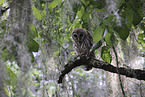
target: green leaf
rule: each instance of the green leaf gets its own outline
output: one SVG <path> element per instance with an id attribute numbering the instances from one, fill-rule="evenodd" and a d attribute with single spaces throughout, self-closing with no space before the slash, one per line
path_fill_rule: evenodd
<path id="1" fill-rule="evenodd" d="M 0 0 L 0 5 L 2 5 L 3 4 L 5 0 Z"/>
<path id="2" fill-rule="evenodd" d="M 87 21 L 90 15 L 90 13 L 89 12 L 85 12 L 82 17 L 83 22 L 84 21 Z"/>
<path id="3" fill-rule="evenodd" d="M 126 40 L 126 38 L 127 38 L 129 34 L 129 30 L 127 26 L 128 25 L 122 24 L 124 25 L 114 27 L 115 32 L 118 32 L 116 33 L 117 35 L 117 36 L 124 40 Z"/>
<path id="4" fill-rule="evenodd" d="M 104 28 L 103 26 L 100 26 L 96 28 L 93 34 L 93 40 L 95 43 L 99 42 L 102 38 L 104 34 L 105 29 Z"/>
<path id="5" fill-rule="evenodd" d="M 62 0 L 53 0 L 49 5 L 50 9 L 51 9 L 55 8 L 58 4 L 60 4 Z"/>
<path id="6" fill-rule="evenodd" d="M 42 16 L 39 10 L 34 6 L 32 8 L 33 10 L 33 14 L 37 20 L 42 20 Z"/>
<path id="7" fill-rule="evenodd" d="M 130 10 L 129 14 L 128 12 L 127 20 L 127 24 L 128 28 L 130 28 L 132 24 L 133 18 L 133 10 Z"/>
<path id="8" fill-rule="evenodd" d="M 109 16 L 105 18 L 106 21 L 111 22 L 113 20 L 114 16 L 115 15 L 110 14 Z"/>
<path id="9" fill-rule="evenodd" d="M 36 27 L 32 24 L 31 23 L 30 28 L 33 32 L 31 36 L 31 37 L 36 38 L 34 37 L 38 37 L 38 33 Z"/>
<path id="10" fill-rule="evenodd" d="M 106 46 L 103 46 L 101 51 L 101 55 L 102 59 L 106 62 L 111 63 L 112 59 L 112 57 L 110 53 L 110 49 Z"/>
<path id="11" fill-rule="evenodd" d="M 84 9 L 83 5 L 81 8 L 77 13 L 78 18 L 81 19 L 83 14 L 84 14 L 85 9 Z"/>
<path id="12" fill-rule="evenodd" d="M 78 20 L 74 21 L 72 28 L 74 29 L 77 28 L 81 28 L 80 19 L 76 19 Z"/>
<path id="13" fill-rule="evenodd" d="M 145 36 L 144 33 L 140 33 L 139 35 L 138 33 L 138 41 L 139 43 L 143 43 L 143 40 Z"/>
<path id="14" fill-rule="evenodd" d="M 111 33 L 109 33 L 107 32 L 105 36 L 105 40 L 107 45 L 110 46 L 112 46 L 111 35 L 112 37 Z"/>
<path id="15" fill-rule="evenodd" d="M 81 24 L 80 23 L 76 23 L 75 26 L 75 28 L 81 28 Z"/>
<path id="16" fill-rule="evenodd" d="M 35 40 L 31 39 L 28 44 L 29 51 L 32 52 L 38 52 L 39 48 L 39 45 Z"/>
<path id="17" fill-rule="evenodd" d="M 101 9 L 104 7 L 105 7 L 105 0 L 90 0 L 90 5 L 94 5 L 96 8 Z"/>
<path id="18" fill-rule="evenodd" d="M 118 41 L 116 36 L 112 37 L 113 34 L 118 32 L 114 31 L 116 30 L 112 30 L 114 29 L 110 27 L 108 30 L 109 35 L 110 34 L 109 36 L 105 35 L 105 39 L 106 43 L 108 46 L 112 46 L 112 41 L 113 41 L 113 45 L 116 46 L 117 46 L 118 42 Z M 114 38 L 113 40 L 112 40 L 110 39 Z M 106 34 L 107 34 L 107 33 L 106 32 Z M 110 35 L 110 38 L 109 37 Z"/>
<path id="19" fill-rule="evenodd" d="M 141 16 L 140 15 L 138 12 L 134 12 L 133 17 L 133 25 L 136 26 L 137 25 L 142 21 L 143 17 Z"/>
<path id="20" fill-rule="evenodd" d="M 82 3 L 86 6 L 88 6 L 90 2 L 89 0 L 81 0 Z"/>
<path id="21" fill-rule="evenodd" d="M 104 25 L 109 26 L 110 24 L 111 23 L 106 20 L 102 19 L 99 20 L 102 21 Z"/>
<path id="22" fill-rule="evenodd" d="M 108 26 L 112 25 L 109 23 L 113 20 L 114 16 L 115 15 L 110 14 L 112 15 L 110 15 L 104 19 L 99 19 L 104 25 Z"/>
<path id="23" fill-rule="evenodd" d="M 83 21 L 82 27 L 85 28 L 87 28 L 89 26 L 87 21 Z"/>
<path id="24" fill-rule="evenodd" d="M 109 27 L 108 30 L 109 28 L 109 32 L 113 33 L 117 33 L 113 28 Z"/>

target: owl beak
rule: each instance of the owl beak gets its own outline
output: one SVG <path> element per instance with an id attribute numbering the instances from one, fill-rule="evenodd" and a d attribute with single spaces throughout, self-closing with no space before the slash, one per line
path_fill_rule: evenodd
<path id="1" fill-rule="evenodd" d="M 78 40 L 79 41 L 80 41 L 79 37 Z"/>

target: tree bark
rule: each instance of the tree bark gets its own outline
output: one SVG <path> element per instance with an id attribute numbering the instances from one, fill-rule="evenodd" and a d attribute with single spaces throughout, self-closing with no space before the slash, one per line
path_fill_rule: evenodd
<path id="1" fill-rule="evenodd" d="M 71 72 L 71 70 L 79 66 L 84 65 L 89 65 L 93 67 L 93 68 L 97 68 L 102 69 L 106 71 L 107 71 L 118 74 L 126 76 L 126 77 L 135 78 L 139 80 L 145 80 L 145 70 L 137 69 L 133 69 L 122 67 L 116 67 L 109 63 L 102 61 L 101 61 L 97 59 L 92 58 L 91 54 L 89 53 L 85 55 L 84 54 L 80 56 L 78 56 L 75 58 L 74 59 L 74 60 L 69 62 L 64 66 L 64 70 L 62 70 L 58 80 L 58 83 L 62 83 L 64 76 L 70 72 Z"/>

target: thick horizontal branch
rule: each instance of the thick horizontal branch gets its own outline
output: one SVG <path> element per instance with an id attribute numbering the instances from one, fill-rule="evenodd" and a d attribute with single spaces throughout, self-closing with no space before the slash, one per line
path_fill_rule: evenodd
<path id="1" fill-rule="evenodd" d="M 118 74 L 126 76 L 126 77 L 135 78 L 139 80 L 145 80 L 145 70 L 135 69 L 131 69 L 122 67 L 118 68 L 106 62 L 95 59 L 92 58 L 91 55 L 87 54 L 89 55 L 83 55 L 79 56 L 72 61 L 71 61 L 65 65 L 64 70 L 62 70 L 60 77 L 59 75 L 58 83 L 62 83 L 62 81 L 65 75 L 67 74 L 73 69 L 79 66 L 84 65 L 89 65 L 95 68 L 103 69 L 103 70 Z"/>

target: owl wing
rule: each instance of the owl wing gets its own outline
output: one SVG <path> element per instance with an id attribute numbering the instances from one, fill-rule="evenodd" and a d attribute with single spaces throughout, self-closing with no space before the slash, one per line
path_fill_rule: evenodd
<path id="1" fill-rule="evenodd" d="M 92 46 L 94 44 L 92 35 L 91 34 L 91 33 L 87 31 L 88 36 L 90 40 L 90 45 Z"/>

